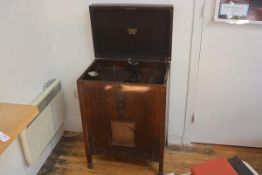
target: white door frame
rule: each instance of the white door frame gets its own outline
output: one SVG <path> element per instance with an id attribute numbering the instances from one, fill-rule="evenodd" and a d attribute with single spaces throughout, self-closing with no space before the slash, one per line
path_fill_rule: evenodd
<path id="1" fill-rule="evenodd" d="M 192 133 L 192 125 L 194 118 L 197 91 L 198 75 L 199 66 L 201 50 L 202 35 L 203 31 L 204 17 L 206 12 L 205 7 L 206 0 L 195 0 L 194 5 L 194 14 L 193 23 L 192 36 L 191 51 L 189 69 L 188 84 L 187 95 L 186 110 L 184 125 L 184 129 L 182 139 L 182 144 L 184 145 L 188 145 L 192 142 L 191 141 L 190 133 Z"/>

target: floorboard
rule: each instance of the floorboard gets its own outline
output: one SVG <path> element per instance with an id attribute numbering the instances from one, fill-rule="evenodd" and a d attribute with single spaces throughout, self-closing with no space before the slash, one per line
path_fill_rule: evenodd
<path id="1" fill-rule="evenodd" d="M 86 167 L 86 159 L 84 150 L 83 135 L 79 133 L 71 133 L 67 132 L 56 147 L 37 175 L 135 175 L 156 175 L 158 164 L 138 159 L 109 156 L 100 155 L 98 156 L 94 156 L 94 168 L 91 170 Z M 262 174 L 262 149 L 256 148 L 239 147 L 215 145 L 194 144 L 190 147 L 172 146 L 167 147 L 165 151 L 165 162 L 164 173 L 169 173 L 174 172 L 178 175 L 183 173 L 190 172 L 190 167 L 197 164 L 205 162 L 207 160 L 221 156 L 229 158 L 236 156 L 247 162 L 260 174 Z"/>

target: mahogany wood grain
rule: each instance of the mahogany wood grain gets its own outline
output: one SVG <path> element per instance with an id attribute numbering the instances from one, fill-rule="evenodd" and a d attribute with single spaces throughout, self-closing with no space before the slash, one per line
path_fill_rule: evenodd
<path id="1" fill-rule="evenodd" d="M 94 154 L 118 154 L 128 156 L 134 156 L 144 158 L 148 160 L 159 162 L 159 174 L 161 175 L 163 171 L 163 158 L 166 134 L 165 131 L 166 92 L 166 83 L 160 85 L 156 85 L 129 83 L 108 82 L 100 81 L 89 81 L 78 79 L 78 85 L 83 129 L 85 138 L 88 167 L 93 167 L 92 156 Z M 120 145 L 112 144 L 111 127 L 111 121 L 119 121 L 135 123 L 135 141 L 134 146 Z"/>

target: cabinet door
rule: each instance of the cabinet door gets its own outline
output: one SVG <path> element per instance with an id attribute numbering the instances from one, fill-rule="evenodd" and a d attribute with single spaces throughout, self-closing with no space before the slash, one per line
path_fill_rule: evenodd
<path id="1" fill-rule="evenodd" d="M 127 85 L 121 85 L 121 91 L 123 95 L 125 112 L 124 121 L 129 121 L 135 123 L 135 146 L 137 151 L 146 153 L 152 156 L 153 159 L 159 157 L 159 148 L 162 135 L 164 138 L 164 134 L 165 110 L 164 112 L 165 106 L 165 91 L 160 87 L 143 86 Z"/>
<path id="2" fill-rule="evenodd" d="M 89 82 L 87 83 L 83 83 L 83 88 L 82 86 L 84 98 L 84 106 L 86 113 L 85 119 L 88 131 L 89 138 L 94 152 L 99 151 L 105 151 L 110 149 L 111 143 L 111 120 L 117 120 L 118 118 L 116 99 L 115 90 L 115 86 L 110 84 L 98 83 Z"/>
<path id="3" fill-rule="evenodd" d="M 91 136 L 94 147 L 94 151 L 109 151 L 116 152 L 120 150 L 123 151 L 128 151 L 140 154 L 144 157 L 157 160 L 159 156 L 160 141 L 164 140 L 165 109 L 165 88 L 160 86 L 154 87 L 137 85 L 117 84 L 106 84 L 102 83 L 96 84 L 90 83 L 85 85 L 85 100 L 88 101 L 86 107 L 89 112 L 89 116 L 86 116 L 88 120 L 91 124 L 87 125 L 91 128 Z"/>

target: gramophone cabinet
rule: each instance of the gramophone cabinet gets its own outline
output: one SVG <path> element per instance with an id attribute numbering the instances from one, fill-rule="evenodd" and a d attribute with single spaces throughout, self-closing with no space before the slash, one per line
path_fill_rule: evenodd
<path id="1" fill-rule="evenodd" d="M 159 162 L 159 175 L 163 174 L 163 169 L 164 149 L 167 139 L 167 120 L 169 71 L 171 56 L 172 27 L 173 7 L 166 5 L 115 5 L 95 4 L 90 6 L 90 14 L 95 56 L 95 60 L 80 77 L 77 81 L 85 145 L 86 150 L 88 167 L 93 168 L 92 155 L 101 154 L 111 154 L 121 156 L 133 156 Z"/>

